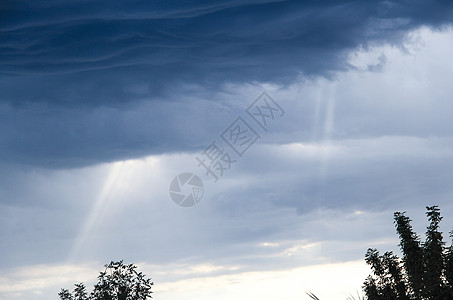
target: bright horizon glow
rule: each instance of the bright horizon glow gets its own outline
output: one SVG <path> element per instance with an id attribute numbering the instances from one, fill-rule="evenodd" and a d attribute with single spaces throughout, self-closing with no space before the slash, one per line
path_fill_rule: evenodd
<path id="1" fill-rule="evenodd" d="M 178 265 L 177 267 L 170 265 L 150 265 L 146 263 L 137 263 L 138 269 L 154 281 L 153 298 L 167 300 L 190 299 L 205 300 L 220 299 L 250 299 L 256 297 L 260 299 L 273 299 L 278 296 L 288 300 L 309 299 L 305 293 L 310 290 L 321 299 L 344 299 L 351 294 L 355 295 L 357 291 L 360 291 L 361 285 L 369 273 L 369 267 L 362 261 L 349 261 L 351 262 L 325 264 L 293 268 L 283 270 L 253 271 L 239 272 L 236 267 L 209 265 L 190 266 Z M 6 276 L 0 276 L 0 289 L 3 294 L 18 297 L 22 295 L 31 293 L 36 294 L 54 291 L 52 297 L 56 299 L 56 295 L 60 288 L 72 289 L 74 283 L 82 281 L 87 285 L 87 290 L 91 290 L 99 271 L 103 270 L 101 264 L 97 269 L 94 263 L 88 264 L 38 265 L 24 268 Z M 180 280 L 158 280 L 159 273 L 168 278 L 183 275 L 193 277 Z M 211 272 L 228 271 L 228 275 L 210 275 Z M 186 273 L 188 268 L 192 269 L 191 275 Z M 328 283 L 330 290 L 325 290 Z"/>

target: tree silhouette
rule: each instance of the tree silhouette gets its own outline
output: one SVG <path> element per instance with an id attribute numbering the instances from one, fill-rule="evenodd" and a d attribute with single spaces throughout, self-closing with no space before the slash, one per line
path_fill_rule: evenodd
<path id="1" fill-rule="evenodd" d="M 116 262 L 112 262 L 104 267 L 106 268 L 98 277 L 98 281 L 95 285 L 93 290 L 88 297 L 84 283 L 75 284 L 75 288 L 72 295 L 67 289 L 62 289 L 60 293 L 58 294 L 61 300 L 145 300 L 151 297 L 151 288 L 153 284 L 150 279 L 146 278 L 144 274 L 136 271 L 137 267 L 133 264 L 125 265 L 122 261 Z"/>
<path id="2" fill-rule="evenodd" d="M 61 289 L 61 292 L 58 294 L 61 300 L 73 300 L 73 296 L 72 295 L 69 291 L 70 290 L 65 289 Z"/>
<path id="3" fill-rule="evenodd" d="M 419 236 L 414 232 L 409 219 L 404 212 L 395 212 L 394 217 L 395 227 L 400 239 L 400 247 L 403 254 L 402 259 L 390 252 L 386 252 L 382 255 L 375 249 L 368 249 L 364 260 L 371 266 L 372 274 L 365 280 L 364 289 L 368 300 L 400 299 L 432 300 L 453 299 L 453 245 L 446 247 L 443 241 L 442 232 L 439 231 L 439 224 L 442 219 L 438 206 L 427 207 L 427 216 L 430 223 L 427 229 L 425 242 L 421 242 Z M 453 239 L 453 232 L 449 236 Z"/>

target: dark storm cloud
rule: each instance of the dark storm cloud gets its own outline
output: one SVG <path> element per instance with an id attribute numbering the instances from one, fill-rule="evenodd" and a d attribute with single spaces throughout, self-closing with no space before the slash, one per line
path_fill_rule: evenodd
<path id="1" fill-rule="evenodd" d="M 24 1 L 14 1 L 3 5 L 1 25 L 1 79 L 2 100 L 11 102 L 38 101 L 65 103 L 70 102 L 97 104 L 101 102 L 122 102 L 145 97 L 151 97 L 183 84 L 207 85 L 217 89 L 222 83 L 253 81 L 289 82 L 299 75 L 323 75 L 348 68 L 343 59 L 346 51 L 373 41 L 396 41 L 406 31 L 423 24 L 437 26 L 452 20 L 452 4 L 448 1 L 245 1 L 199 1 L 195 4 L 187 1 L 140 1 L 111 3 L 87 1 L 49 1 L 29 4 Z"/>
<path id="2" fill-rule="evenodd" d="M 0 6 L 0 90 L 1 114 L 0 160 L 51 166 L 82 165 L 155 153 L 193 149 L 205 144 L 219 129 L 205 117 L 215 104 L 193 102 L 195 91 L 216 93 L 229 84 L 252 82 L 292 83 L 298 76 L 329 76 L 335 72 L 351 68 L 344 59 L 351 49 L 376 43 L 398 43 L 408 31 L 422 25 L 439 27 L 452 21 L 453 4 L 447 1 L 292 1 L 245 0 L 241 1 L 117 1 L 108 3 L 97 1 L 5 1 Z M 180 104 L 176 106 L 162 104 L 162 99 Z M 218 100 L 218 94 L 203 99 Z M 190 105 L 197 105 L 198 110 L 190 111 Z M 219 113 L 210 118 L 217 121 Z"/>

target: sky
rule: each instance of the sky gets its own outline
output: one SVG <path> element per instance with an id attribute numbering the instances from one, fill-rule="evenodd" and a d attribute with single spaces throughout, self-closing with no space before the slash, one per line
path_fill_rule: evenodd
<path id="1" fill-rule="evenodd" d="M 392 219 L 394 211 L 407 211 L 416 231 L 423 236 L 426 227 L 425 206 L 438 204 L 444 217 L 441 229 L 445 234 L 453 229 L 453 103 L 450 98 L 453 93 L 453 3 L 445 0 L 389 1 L 287 1 L 283 0 L 189 1 L 14 1 L 0 3 L 0 299 L 57 299 L 60 288 L 72 289 L 74 283 L 85 282 L 90 289 L 103 265 L 115 259 L 135 264 L 154 281 L 154 299 L 309 299 L 305 293 L 310 290 L 321 299 L 343 299 L 359 290 L 370 271 L 363 261 L 367 248 L 400 253 Z M 218 164 L 205 167 L 215 153 Z"/>

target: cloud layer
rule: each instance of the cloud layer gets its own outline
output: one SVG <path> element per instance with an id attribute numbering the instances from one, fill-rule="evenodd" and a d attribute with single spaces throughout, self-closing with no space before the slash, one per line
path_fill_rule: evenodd
<path id="1" fill-rule="evenodd" d="M 326 75 L 335 71 L 349 69 L 344 57 L 350 50 L 373 43 L 398 43 L 407 32 L 421 25 L 437 27 L 452 21 L 452 4 L 447 1 L 369 1 L 365 2 L 349 1 L 200 1 L 189 5 L 183 1 L 176 1 L 169 4 L 163 1 L 135 1 L 127 6 L 97 2 L 47 2 L 30 6 L 19 1 L 2 8 L 2 44 L 0 48 L 3 102 L 15 103 L 32 102 L 49 102 L 62 104 L 97 105 L 104 103 L 122 103 L 138 99 L 155 97 L 186 85 L 193 85 L 217 89 L 226 83 L 263 82 L 284 83 L 291 82 L 300 75 Z"/>
<path id="2" fill-rule="evenodd" d="M 424 205 L 439 204 L 445 217 L 443 231 L 449 232 L 452 213 L 453 148 L 452 123 L 453 32 L 451 28 L 452 4 L 448 1 L 248 1 L 148 2 L 134 1 L 132 5 L 69 0 L 27 3 L 19 0 L 0 5 L 0 224 L 2 268 L 0 299 L 46 298 L 59 291 L 49 284 L 56 272 L 63 275 L 54 283 L 60 285 L 88 279 L 106 260 L 117 259 L 140 263 L 155 280 L 164 280 L 163 289 L 184 289 L 188 280 L 201 289 L 200 281 L 222 287 L 205 291 L 205 299 L 240 279 L 236 292 L 243 294 L 260 287 L 259 280 L 277 276 L 282 286 L 315 270 L 298 267 L 360 260 L 369 246 L 391 251 L 397 248 L 392 219 L 394 210 L 408 210 L 417 232 L 425 232 Z M 267 132 L 257 127 L 262 138 L 215 184 L 197 165 L 195 158 L 235 120 L 264 89 L 287 111 L 284 117 L 275 121 Z M 168 186 L 173 177 L 182 172 L 194 172 L 201 176 L 207 189 L 201 203 L 193 209 L 180 209 L 169 199 Z"/>
<path id="3" fill-rule="evenodd" d="M 229 110 L 216 104 L 228 98 L 221 93 L 231 93 L 230 87 L 256 83 L 288 84 L 312 76 L 332 76 L 336 72 L 356 68 L 346 60 L 352 50 L 384 43 L 400 44 L 408 32 L 423 25 L 439 28 L 452 21 L 452 4 L 448 1 L 322 1 L 200 1 L 196 3 L 155 1 L 135 1 L 127 4 L 78 1 L 57 1 L 35 2 L 31 6 L 24 1 L 7 2 L 1 6 L 0 55 L 0 98 L 1 130 L 6 133 L 0 144 L 1 160 L 50 167 L 69 167 L 172 151 L 190 150 L 205 143 L 202 133 L 189 142 L 182 127 L 194 132 L 204 132 L 213 122 L 196 122 L 214 109 Z M 220 115 L 211 115 L 217 121 Z M 242 98 L 243 103 L 250 100 Z"/>

